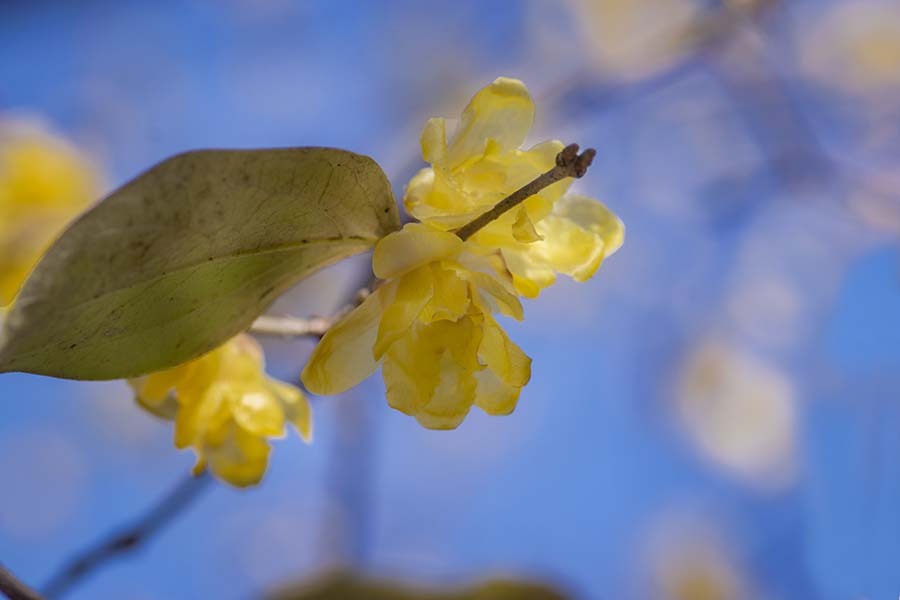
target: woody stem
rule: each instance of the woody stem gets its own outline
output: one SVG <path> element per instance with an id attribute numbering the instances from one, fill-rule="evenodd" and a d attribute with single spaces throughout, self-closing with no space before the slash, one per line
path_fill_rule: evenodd
<path id="1" fill-rule="evenodd" d="M 464 241 L 476 233 L 481 229 L 530 197 L 536 194 L 545 188 L 567 177 L 580 178 L 585 174 L 597 152 L 593 149 L 588 149 L 579 155 L 579 145 L 571 144 L 563 149 L 556 157 L 556 165 L 551 169 L 517 190 L 499 202 L 493 207 L 464 226 L 455 231 L 456 235 Z"/>

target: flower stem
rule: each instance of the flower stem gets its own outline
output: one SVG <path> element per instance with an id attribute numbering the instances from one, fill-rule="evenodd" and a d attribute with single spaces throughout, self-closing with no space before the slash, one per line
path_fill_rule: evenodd
<path id="1" fill-rule="evenodd" d="M 597 152 L 593 149 L 588 149 L 579 155 L 579 145 L 571 144 L 563 149 L 556 157 L 556 165 L 551 169 L 517 190 L 469 223 L 455 231 L 456 235 L 465 241 L 484 227 L 527 199 L 550 185 L 568 177 L 579 178 L 585 174 Z"/>

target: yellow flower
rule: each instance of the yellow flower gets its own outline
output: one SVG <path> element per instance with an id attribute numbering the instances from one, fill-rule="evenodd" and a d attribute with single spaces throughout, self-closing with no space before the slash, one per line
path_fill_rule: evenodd
<path id="1" fill-rule="evenodd" d="M 31 124 L 0 121 L 0 306 L 9 304 L 40 255 L 67 222 L 96 198 L 99 186 L 95 172 L 87 160 L 66 142 Z"/>
<path id="2" fill-rule="evenodd" d="M 381 366 L 388 402 L 393 407 L 416 418 L 427 428 L 444 429 L 457 428 L 474 404 L 490 414 L 508 414 L 515 408 L 521 389 L 529 381 L 531 360 L 511 341 L 493 318 L 494 311 L 521 320 L 522 310 L 518 295 L 534 297 L 562 271 L 580 282 L 592 276 L 604 258 L 618 249 L 625 235 L 621 222 L 600 203 L 579 195 L 564 196 L 570 183 L 564 180 L 547 187 L 491 223 L 464 242 L 453 231 L 475 219 L 511 193 L 553 167 L 563 144 L 553 140 L 524 151 L 519 149 L 533 122 L 534 106 L 525 86 L 519 81 L 501 77 L 476 94 L 463 113 L 455 135 L 448 142 L 444 119 L 430 119 L 422 135 L 423 156 L 433 167 L 421 170 L 410 182 L 404 200 L 407 210 L 421 221 L 385 237 L 376 246 L 373 259 L 374 275 L 386 281 L 364 303 L 325 333 L 303 372 L 303 383 L 315 394 L 335 394 L 355 386 Z"/>
<path id="3" fill-rule="evenodd" d="M 175 445 L 179 448 L 192 447 L 199 458 L 194 472 L 201 471 L 208 466 L 215 475 L 233 485 L 242 487 L 258 483 L 266 470 L 270 448 L 267 439 L 284 437 L 286 423 L 292 423 L 306 441 L 311 438 L 311 411 L 307 400 L 299 389 L 265 376 L 262 350 L 252 337 L 241 334 L 208 354 L 180 366 L 129 381 L 141 406 L 160 417 L 175 421 Z"/>
<path id="4" fill-rule="evenodd" d="M 506 335 L 491 315 L 494 310 L 521 320 L 522 308 L 498 255 L 479 254 L 455 235 L 421 223 L 412 223 L 382 239 L 375 248 L 373 265 L 376 276 L 389 280 L 375 290 L 359 307 L 325 333 L 301 376 L 306 387 L 317 394 L 337 394 L 354 386 L 374 372 L 381 361 L 388 402 L 394 408 L 417 418 L 423 426 L 434 429 L 453 429 L 460 424 L 474 404 L 490 414 L 508 414 L 514 409 L 521 389 L 530 379 L 530 360 Z"/>
<path id="5" fill-rule="evenodd" d="M 416 218 L 446 230 L 456 229 L 471 221 L 510 194 L 554 166 L 556 156 L 564 146 L 560 141 L 544 142 L 524 151 L 519 149 L 530 130 L 534 117 L 534 105 L 527 89 L 520 80 L 499 78 L 475 95 L 463 113 L 454 136 L 448 142 L 444 118 L 428 120 L 421 138 L 423 158 L 433 165 L 415 175 L 408 186 L 404 200 L 406 208 Z M 578 195 L 564 196 L 572 181 L 565 179 L 544 189 L 475 234 L 470 241 L 492 250 L 499 249 L 513 278 L 517 293 L 534 298 L 541 290 L 554 282 L 557 272 L 567 274 L 579 282 L 592 277 L 604 258 L 615 252 L 624 241 L 624 227 L 619 219 L 600 202 Z"/>

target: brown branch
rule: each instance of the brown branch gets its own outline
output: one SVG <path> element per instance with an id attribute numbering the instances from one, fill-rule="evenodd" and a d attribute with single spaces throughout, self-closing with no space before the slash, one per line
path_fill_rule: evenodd
<path id="1" fill-rule="evenodd" d="M 577 153 L 580 147 L 576 144 L 570 144 L 559 153 L 556 158 L 556 165 L 551 169 L 506 197 L 489 210 L 482 214 L 466 225 L 455 231 L 456 235 L 465 241 L 485 226 L 516 206 L 545 188 L 567 177 L 580 178 L 585 174 L 596 153 L 595 149 L 587 149 L 582 154 Z"/>
<path id="2" fill-rule="evenodd" d="M 192 476 L 182 481 L 147 512 L 132 524 L 119 529 L 100 542 L 81 551 L 68 561 L 43 587 L 43 592 L 48 599 L 61 597 L 85 577 L 110 561 L 135 550 L 146 543 L 186 510 L 213 479 L 205 472 L 197 476 Z"/>
<path id="3" fill-rule="evenodd" d="M 43 596 L 29 587 L 21 581 L 11 572 L 0 563 L 0 592 L 10 600 L 43 600 Z"/>

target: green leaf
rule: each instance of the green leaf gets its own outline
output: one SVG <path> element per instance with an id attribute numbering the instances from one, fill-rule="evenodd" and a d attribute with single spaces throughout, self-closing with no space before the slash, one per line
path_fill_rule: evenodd
<path id="1" fill-rule="evenodd" d="M 76 379 L 111 379 L 136 376 L 174 366 L 207 352 L 248 327 L 281 293 L 315 270 L 370 248 L 382 237 L 400 227 L 396 204 L 384 173 L 372 159 L 339 149 L 300 148 L 261 150 L 209 150 L 190 152 L 170 158 L 123 186 L 73 223 L 48 251 L 23 286 L 0 332 L 0 372 L 20 371 Z"/>

